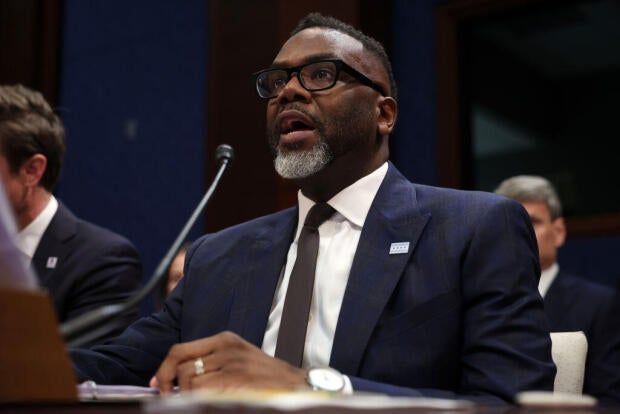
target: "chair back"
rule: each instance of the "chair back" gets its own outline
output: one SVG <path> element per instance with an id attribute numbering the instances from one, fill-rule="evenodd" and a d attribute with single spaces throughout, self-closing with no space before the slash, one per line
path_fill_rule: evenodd
<path id="1" fill-rule="evenodd" d="M 575 332 L 553 332 L 550 334 L 552 342 L 552 358 L 557 367 L 557 371 L 554 383 L 554 392 L 566 392 L 576 394 L 581 394 L 583 389 L 585 367 L 588 345 L 586 335 L 581 331 Z"/>

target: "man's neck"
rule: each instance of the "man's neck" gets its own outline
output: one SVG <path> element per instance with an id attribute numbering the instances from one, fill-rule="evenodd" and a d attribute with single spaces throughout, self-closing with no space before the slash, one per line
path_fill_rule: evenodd
<path id="1" fill-rule="evenodd" d="M 24 208 L 16 212 L 16 220 L 20 231 L 26 227 L 40 215 L 50 201 L 51 194 L 41 187 L 37 187 L 32 190 L 32 193 L 28 199 Z"/>
<path id="2" fill-rule="evenodd" d="M 305 196 L 316 202 L 326 202 L 342 190 L 367 175 L 373 172 L 387 161 L 387 156 L 383 158 L 377 156 L 370 162 L 366 163 L 366 168 L 360 169 L 350 168 L 350 163 L 348 164 L 342 160 L 337 160 L 320 171 L 310 176 L 295 181 L 297 185 Z"/>

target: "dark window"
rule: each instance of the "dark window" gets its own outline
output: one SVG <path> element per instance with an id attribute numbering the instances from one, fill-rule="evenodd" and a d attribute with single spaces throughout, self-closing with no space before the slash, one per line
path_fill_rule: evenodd
<path id="1" fill-rule="evenodd" d="M 620 181 L 618 147 L 620 136 L 620 11 L 620 2 L 611 0 L 540 2 L 466 20 L 459 27 L 461 71 L 460 75 L 463 133 L 463 187 L 492 191 L 503 179 L 516 174 L 535 174 L 545 176 L 555 184 L 563 201 L 566 216 L 585 217 L 620 212 Z"/>

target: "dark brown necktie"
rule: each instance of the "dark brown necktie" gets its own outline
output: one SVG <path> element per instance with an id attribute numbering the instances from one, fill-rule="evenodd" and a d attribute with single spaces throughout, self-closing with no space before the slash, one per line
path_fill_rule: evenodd
<path id="1" fill-rule="evenodd" d="M 314 284 L 315 272 L 319 246 L 319 236 L 318 227 L 336 211 L 326 203 L 318 203 L 311 208 L 306 218 L 298 240 L 297 257 L 290 278 L 285 298 L 275 352 L 275 357 L 282 359 L 293 365 L 301 367 L 303 356 L 309 314 Z"/>

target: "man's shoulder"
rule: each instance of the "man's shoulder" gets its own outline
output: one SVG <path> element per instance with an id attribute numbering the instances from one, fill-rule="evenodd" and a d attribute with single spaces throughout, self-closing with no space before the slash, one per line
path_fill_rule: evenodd
<path id="1" fill-rule="evenodd" d="M 595 334 L 596 327 L 606 323 L 611 317 L 615 319 L 616 293 L 611 287 L 596 283 L 566 272 L 560 271 L 550 288 L 545 297 L 545 308 L 553 331 L 574 331 L 581 330 L 585 332 L 589 341 L 593 339 L 592 335 Z"/>
<path id="2" fill-rule="evenodd" d="M 596 299 L 608 301 L 613 299 L 615 292 L 610 286 L 603 285 L 568 272 L 560 271 L 557 276 L 554 284 L 566 291 L 574 293 L 577 299 L 584 300 L 594 305 L 591 300 Z"/>
<path id="3" fill-rule="evenodd" d="M 58 209 L 50 225 L 49 229 L 55 232 L 57 237 L 63 242 L 73 244 L 78 247 L 111 246 L 126 246 L 135 249 L 132 243 L 125 237 L 111 230 L 78 217 L 64 204 L 60 203 Z"/>
<path id="4" fill-rule="evenodd" d="M 506 205 L 519 209 L 520 204 L 509 198 L 490 192 L 484 191 L 456 189 L 411 182 L 399 172 L 397 168 L 391 166 L 388 175 L 387 184 L 396 191 L 401 191 L 406 188 L 414 193 L 416 201 L 422 206 L 440 210 L 444 209 L 456 214 L 455 207 L 459 207 L 466 210 L 485 208 L 490 208 L 500 205 Z"/>
<path id="5" fill-rule="evenodd" d="M 421 195 L 442 199 L 448 199 L 470 201 L 476 201 L 497 203 L 498 202 L 509 201 L 509 199 L 493 193 L 475 190 L 466 190 L 420 184 L 416 184 L 412 183 L 417 193 Z"/>
<path id="6" fill-rule="evenodd" d="M 432 214 L 445 214 L 453 217 L 460 216 L 483 216 L 489 212 L 495 210 L 507 210 L 513 212 L 518 212 L 520 215 L 525 216 L 525 211 L 521 205 L 514 200 L 492 193 L 483 191 L 465 190 L 447 188 L 418 184 L 413 184 L 416 196 L 416 200 L 422 208 L 427 210 Z"/>
<path id="7" fill-rule="evenodd" d="M 270 237 L 286 229 L 295 229 L 297 216 L 297 207 L 292 207 L 281 211 L 263 216 L 226 228 L 214 233 L 210 233 L 203 236 L 197 240 L 196 245 L 209 241 L 217 242 L 226 240 L 237 241 L 250 238 L 253 239 L 265 237 Z"/>
<path id="8" fill-rule="evenodd" d="M 275 226 L 281 225 L 285 222 L 289 222 L 291 219 L 295 219 L 297 215 L 297 206 L 266 215 L 255 218 L 227 228 L 220 231 L 220 233 L 229 232 L 243 232 L 268 228 Z"/>

